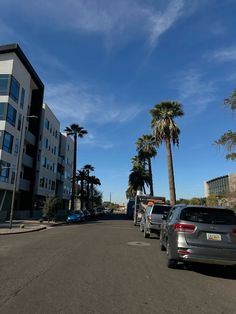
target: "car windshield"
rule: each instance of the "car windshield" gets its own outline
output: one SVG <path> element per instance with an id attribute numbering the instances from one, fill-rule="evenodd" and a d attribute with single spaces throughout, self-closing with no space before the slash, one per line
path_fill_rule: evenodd
<path id="1" fill-rule="evenodd" d="M 81 211 L 79 210 L 75 210 L 77 211 L 72 212 L 72 214 L 81 214 Z"/>
<path id="2" fill-rule="evenodd" d="M 171 207 L 172 206 L 170 206 L 154 205 L 152 212 L 152 214 L 158 214 L 163 215 L 164 213 L 168 213 Z"/>
<path id="3" fill-rule="evenodd" d="M 190 207 L 182 210 L 180 217 L 181 220 L 210 224 L 217 224 L 232 225 L 236 224 L 236 217 L 234 212 L 230 210 L 218 208 L 212 208 Z"/>

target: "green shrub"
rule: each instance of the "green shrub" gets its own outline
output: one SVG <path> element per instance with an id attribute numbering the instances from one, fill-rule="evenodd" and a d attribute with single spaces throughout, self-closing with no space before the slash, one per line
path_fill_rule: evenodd
<path id="1" fill-rule="evenodd" d="M 56 217 L 57 210 L 58 210 L 60 206 L 60 202 L 61 202 L 58 198 L 49 196 L 49 197 L 46 198 L 43 209 L 43 218 L 49 221 L 55 219 Z"/>

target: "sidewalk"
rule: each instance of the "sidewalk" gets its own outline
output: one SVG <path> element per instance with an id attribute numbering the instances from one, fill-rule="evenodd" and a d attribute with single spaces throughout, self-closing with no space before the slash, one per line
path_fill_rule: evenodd
<path id="1" fill-rule="evenodd" d="M 43 222 L 43 223 L 36 220 L 14 220 L 12 224 L 12 228 L 10 230 L 9 225 L 9 221 L 4 222 L 0 222 L 0 235 L 5 235 L 16 234 L 32 232 L 43 230 L 48 228 L 49 227 L 53 227 L 64 224 L 64 222 Z"/>

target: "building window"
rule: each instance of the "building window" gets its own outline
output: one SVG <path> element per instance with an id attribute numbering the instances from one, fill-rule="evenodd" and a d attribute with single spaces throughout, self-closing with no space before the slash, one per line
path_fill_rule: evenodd
<path id="1" fill-rule="evenodd" d="M 10 91 L 9 95 L 17 104 L 18 102 L 19 96 L 20 86 L 19 82 L 12 76 L 11 78 Z"/>
<path id="2" fill-rule="evenodd" d="M 40 183 L 39 184 L 41 188 L 44 188 L 45 180 L 45 178 L 43 177 L 40 178 Z"/>
<path id="3" fill-rule="evenodd" d="M 11 184 L 14 184 L 15 182 L 16 173 L 15 170 L 12 170 L 11 179 Z"/>
<path id="4" fill-rule="evenodd" d="M 4 74 L 0 74 L 0 95 L 8 95 L 9 93 L 9 89 L 10 75 Z"/>
<path id="5" fill-rule="evenodd" d="M 9 133 L 5 131 L 4 133 L 3 144 L 2 149 L 7 152 L 10 153 L 12 152 L 13 138 L 13 136 Z"/>
<path id="6" fill-rule="evenodd" d="M 5 182 L 7 183 L 9 180 L 10 167 L 10 163 L 8 163 L 2 160 L 0 160 L 0 181 Z"/>
<path id="7" fill-rule="evenodd" d="M 0 120 L 5 120 L 5 116 L 6 116 L 5 112 L 6 112 L 7 103 L 0 103 Z"/>
<path id="8" fill-rule="evenodd" d="M 45 136 L 44 140 L 44 144 L 45 148 L 48 148 L 48 140 Z"/>
<path id="9" fill-rule="evenodd" d="M 49 121 L 46 117 L 45 122 L 45 127 L 48 131 L 49 129 Z"/>
<path id="10" fill-rule="evenodd" d="M 52 181 L 51 184 L 51 190 L 53 190 L 54 192 L 55 188 L 55 181 Z"/>
<path id="11" fill-rule="evenodd" d="M 20 106 L 23 110 L 24 105 L 25 95 L 25 90 L 26 89 L 22 88 L 21 93 L 20 104 Z"/>
<path id="12" fill-rule="evenodd" d="M 15 126 L 16 118 L 16 109 L 12 107 L 9 103 L 8 105 L 7 116 L 6 120 L 12 125 Z"/>
<path id="13" fill-rule="evenodd" d="M 17 128 L 20 132 L 22 119 L 22 114 L 19 113 L 18 116 L 18 121 Z"/>
<path id="14" fill-rule="evenodd" d="M 19 151 L 19 139 L 17 138 L 15 142 L 14 156 L 15 155 L 16 157 Z"/>

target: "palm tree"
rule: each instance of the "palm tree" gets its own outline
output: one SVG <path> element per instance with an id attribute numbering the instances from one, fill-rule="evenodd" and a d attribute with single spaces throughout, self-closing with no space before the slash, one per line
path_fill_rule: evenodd
<path id="1" fill-rule="evenodd" d="M 158 147 L 164 140 L 166 147 L 168 166 L 169 187 L 170 193 L 170 204 L 175 206 L 176 201 L 176 197 L 174 177 L 173 163 L 171 145 L 171 141 L 175 145 L 179 146 L 179 138 L 180 130 L 176 123 L 174 122 L 174 118 L 183 116 L 184 114 L 181 104 L 177 102 L 171 101 L 165 101 L 158 104 L 153 107 L 150 112 L 152 116 L 152 120 L 151 124 L 156 144 Z"/>
<path id="2" fill-rule="evenodd" d="M 85 170 L 81 169 L 83 170 L 79 170 L 78 175 L 76 177 L 77 181 L 80 181 L 81 182 L 80 187 L 80 195 L 81 209 L 83 209 L 84 205 L 84 183 L 86 179 L 86 174 Z"/>
<path id="3" fill-rule="evenodd" d="M 150 180 L 149 174 L 146 170 L 143 163 L 140 163 L 140 164 L 133 167 L 129 176 L 129 185 L 128 183 L 129 188 L 128 188 L 131 192 L 131 189 L 135 191 L 135 195 L 137 191 L 140 190 L 144 192 L 144 194 L 146 194 L 145 185 L 149 186 Z"/>
<path id="4" fill-rule="evenodd" d="M 74 208 L 75 193 L 76 185 L 76 170 L 77 152 L 77 138 L 83 138 L 88 132 L 82 127 L 78 124 L 71 124 L 71 125 L 65 128 L 65 133 L 66 131 L 67 135 L 73 136 L 74 140 L 74 147 L 73 166 L 72 187 L 71 202 L 71 209 L 73 212 Z"/>
<path id="5" fill-rule="evenodd" d="M 91 206 L 93 210 L 93 206 L 94 200 L 93 202 L 94 196 L 94 186 L 99 185 L 101 185 L 101 183 L 99 179 L 100 178 L 98 178 L 94 176 L 90 176 L 89 179 L 90 186 L 91 196 Z"/>
<path id="6" fill-rule="evenodd" d="M 86 192 L 87 190 L 86 206 L 88 210 L 89 208 L 89 193 L 90 195 L 89 190 L 89 177 L 90 171 L 94 171 L 95 168 L 91 165 L 90 164 L 86 164 L 83 168 L 84 171 L 85 169 L 86 175 L 86 180 L 87 184 L 86 187 L 87 185 Z"/>
<path id="7" fill-rule="evenodd" d="M 157 153 L 155 146 L 155 140 L 153 136 L 151 135 L 143 135 L 136 141 L 137 150 L 141 159 L 146 159 L 148 163 L 148 168 L 150 180 L 150 195 L 154 196 L 153 185 L 152 166 L 151 162 L 151 158 L 155 157 Z"/>
<path id="8" fill-rule="evenodd" d="M 224 133 L 218 140 L 214 142 L 215 144 L 224 146 L 228 152 L 228 154 L 226 154 L 226 159 L 230 159 L 231 160 L 236 161 L 236 152 L 233 152 L 233 151 L 236 147 L 236 132 L 233 132 L 232 130 L 228 130 L 230 131 Z M 232 111 L 236 110 L 236 88 L 233 93 L 230 97 L 225 99 L 224 102 L 225 104 L 229 105 Z"/>
<path id="9" fill-rule="evenodd" d="M 224 102 L 225 104 L 230 106 L 231 110 L 236 110 L 236 88 L 233 93 L 230 97 L 225 99 Z"/>

